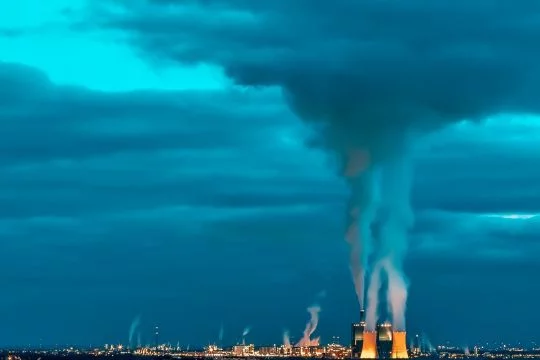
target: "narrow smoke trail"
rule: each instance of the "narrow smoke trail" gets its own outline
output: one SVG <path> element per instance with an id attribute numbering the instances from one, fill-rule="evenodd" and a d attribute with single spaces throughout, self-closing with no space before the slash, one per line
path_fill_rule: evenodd
<path id="1" fill-rule="evenodd" d="M 248 326 L 249 327 L 245 327 L 242 334 L 242 344 L 245 344 L 245 338 L 250 332 L 251 328 Z"/>
<path id="2" fill-rule="evenodd" d="M 137 347 L 140 348 L 142 347 L 141 332 L 138 332 L 137 337 Z"/>
<path id="3" fill-rule="evenodd" d="M 314 305 L 315 306 L 308 307 L 307 310 L 310 314 L 310 319 L 306 325 L 303 335 L 302 339 L 295 346 L 318 346 L 319 342 L 319 338 L 311 339 L 311 336 L 317 328 L 319 319 L 319 313 L 321 310 L 320 306 Z"/>
<path id="4" fill-rule="evenodd" d="M 224 324 L 222 323 L 219 331 L 218 338 L 220 344 L 222 343 L 224 335 Z"/>
<path id="5" fill-rule="evenodd" d="M 133 345 L 133 339 L 135 332 L 139 326 L 140 324 L 141 318 L 140 314 L 139 316 L 135 317 L 132 322 L 130 326 L 129 335 L 129 346 L 132 347 Z"/>

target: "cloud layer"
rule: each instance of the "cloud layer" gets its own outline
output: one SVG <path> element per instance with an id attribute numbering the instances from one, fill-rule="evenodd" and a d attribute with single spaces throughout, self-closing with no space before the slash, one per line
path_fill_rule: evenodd
<path id="1" fill-rule="evenodd" d="M 222 320 L 231 343 L 246 324 L 268 321 L 264 329 L 254 325 L 253 340 L 270 343 L 279 338 L 283 327 L 302 328 L 305 303 L 324 287 L 328 294 L 319 326 L 324 341 L 339 332 L 344 338 L 356 304 L 344 263 L 343 216 L 347 187 L 334 175 L 336 166 L 326 155 L 304 144 L 312 134 L 286 106 L 309 103 L 307 113 L 325 111 L 333 104 L 343 105 L 353 99 L 374 117 L 366 117 L 369 126 L 384 124 L 396 130 L 412 121 L 420 127 L 463 117 L 483 117 L 500 111 L 537 110 L 539 52 L 536 46 L 538 3 L 524 0 L 518 6 L 507 1 L 456 2 L 451 7 L 432 2 L 345 1 L 325 2 L 276 0 L 271 2 L 235 1 L 147 1 L 131 2 L 106 0 L 92 10 L 92 31 L 113 31 L 155 64 L 172 66 L 176 63 L 216 63 L 241 84 L 266 85 L 259 89 L 229 88 L 213 91 L 140 91 L 111 93 L 54 84 L 42 71 L 16 64 L 0 63 L 0 105 L 0 250 L 10 271 L 0 277 L 0 287 L 7 291 L 0 304 L 0 314 L 11 334 L 6 343 L 37 343 L 43 332 L 51 335 L 43 342 L 126 341 L 130 321 L 136 313 L 162 325 L 164 336 L 173 340 L 177 334 L 192 344 L 217 334 Z M 539 319 L 527 310 L 538 292 L 527 276 L 538 271 L 537 218 L 514 220 L 499 215 L 540 213 L 537 144 L 540 133 L 537 117 L 495 117 L 482 124 L 459 124 L 432 134 L 418 145 L 413 201 L 419 219 L 411 236 L 412 252 L 407 263 L 412 282 L 410 304 L 411 331 L 424 329 L 438 340 L 491 339 L 502 334 L 484 331 L 498 314 L 508 325 L 507 339 L 520 337 L 511 329 L 537 326 Z M 512 315 L 499 313 L 507 305 L 520 304 Z M 464 330 L 460 324 L 475 317 L 479 320 Z M 274 85 L 286 86 L 285 96 Z M 232 294 L 229 300 L 215 294 Z M 177 319 L 187 324 L 180 330 Z"/>

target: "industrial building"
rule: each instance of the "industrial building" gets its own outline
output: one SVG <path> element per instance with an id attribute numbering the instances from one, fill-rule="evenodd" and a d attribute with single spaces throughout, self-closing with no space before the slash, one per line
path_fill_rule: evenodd
<path id="1" fill-rule="evenodd" d="M 364 310 L 361 310 L 360 315 L 360 323 L 353 323 L 351 327 L 351 342 L 352 358 L 359 358 L 362 349 L 363 343 L 363 334 L 365 326 L 365 314 Z"/>
<path id="2" fill-rule="evenodd" d="M 353 323 L 351 327 L 351 352 L 352 358 L 361 359 L 407 359 L 408 355 L 406 343 L 406 331 L 395 331 L 389 323 L 378 324 L 375 331 L 371 331 L 366 328 L 365 317 L 365 311 L 361 310 L 359 323 Z"/>

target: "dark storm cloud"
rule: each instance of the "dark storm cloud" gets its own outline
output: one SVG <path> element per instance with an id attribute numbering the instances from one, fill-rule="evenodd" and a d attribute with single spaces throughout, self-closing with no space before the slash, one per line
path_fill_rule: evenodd
<path id="1" fill-rule="evenodd" d="M 0 303 L 0 315 L 15 329 L 8 341 L 17 341 L 29 333 L 13 314 L 25 313 L 45 324 L 57 318 L 63 326 L 41 330 L 61 338 L 63 329 L 88 321 L 88 329 L 109 329 L 104 343 L 127 330 L 133 314 L 143 311 L 176 334 L 177 314 L 187 324 L 202 324 L 195 329 L 185 329 L 186 341 L 194 343 L 206 339 L 217 319 L 262 323 L 261 311 L 272 318 L 258 336 L 264 341 L 279 339 L 284 326 L 283 303 L 290 309 L 286 319 L 298 319 L 298 328 L 302 328 L 305 303 L 324 285 L 329 291 L 329 305 L 322 329 L 330 334 L 350 321 L 347 314 L 355 312 L 347 271 L 339 259 L 346 259 L 342 217 L 346 191 L 322 153 L 303 146 L 305 130 L 284 105 L 281 97 L 272 90 L 225 90 L 217 92 L 156 92 L 105 93 L 53 84 L 39 71 L 18 65 L 1 64 L 0 73 L 0 131 L 0 248 L 9 271 L 0 277 L 0 286 L 8 293 Z M 458 260 L 462 269 L 476 273 L 475 281 L 487 280 L 498 265 L 514 269 L 513 274 L 536 269 L 529 261 L 539 251 L 533 238 L 538 229 L 536 220 L 507 226 L 480 213 L 495 211 L 480 203 L 482 193 L 487 200 L 492 188 L 484 183 L 518 183 L 533 173 L 527 165 L 535 162 L 534 142 L 524 142 L 521 135 L 537 134 L 533 128 L 499 139 L 499 126 L 464 134 L 445 131 L 434 135 L 434 146 L 420 152 L 416 197 L 421 209 L 415 230 L 410 265 L 413 282 L 454 276 L 453 283 L 459 284 L 468 273 L 450 274 L 467 238 L 469 258 Z M 508 159 L 530 157 L 503 173 L 485 155 L 505 153 Z M 507 197 L 498 211 L 524 211 L 530 206 Z M 449 199 L 474 202 L 478 212 L 447 206 Z M 102 331 L 83 330 L 66 338 L 86 341 Z M 216 293 L 236 293 L 241 300 L 215 302 Z M 521 182 L 522 191 L 533 193 L 538 183 Z M 437 284 L 446 295 L 457 285 Z M 490 244 L 491 253 L 483 250 L 484 244 Z M 451 178 L 454 190 L 446 185 Z M 478 145 L 479 133 L 485 141 Z M 489 296 L 495 291 L 482 290 Z"/>
<path id="2" fill-rule="evenodd" d="M 280 96 L 271 91 L 262 91 L 258 93 L 237 91 L 183 92 L 138 91 L 123 93 L 104 93 L 74 87 L 58 86 L 51 83 L 44 74 L 34 69 L 14 64 L 0 64 L 0 81 L 3 85 L 0 91 L 0 121 L 2 125 L 2 141 L 0 145 L 0 161 L 8 161 L 13 158 L 24 159 L 72 158 L 111 153 L 117 151 L 145 150 L 175 148 L 192 149 L 209 148 L 213 143 L 216 150 L 225 147 L 251 146 L 255 142 L 265 139 L 269 130 L 280 131 L 280 120 L 285 120 L 291 116 L 276 100 Z M 251 131 L 223 131 L 229 127 L 243 127 Z"/>
<path id="3" fill-rule="evenodd" d="M 539 202 L 540 186 L 540 169 L 537 165 L 540 161 L 538 154 L 538 145 L 540 138 L 539 118 L 535 117 L 512 118 L 499 117 L 478 125 L 463 123 L 432 135 L 418 150 L 417 157 L 414 193 L 412 199 L 416 208 L 422 209 L 429 208 L 449 211 L 486 213 L 497 212 L 536 213 L 540 212 Z"/>
<path id="4" fill-rule="evenodd" d="M 241 84 L 254 85 L 280 85 L 286 90 L 293 108 L 304 118 L 326 122 L 328 134 L 326 140 L 339 150 L 352 144 L 366 145 L 376 151 L 378 146 L 386 147 L 399 140 L 400 134 L 409 129 L 430 128 L 439 124 L 464 118 L 479 119 L 502 112 L 535 112 L 540 110 L 537 99 L 540 76 L 540 53 L 536 42 L 540 35 L 540 26 L 536 20 L 540 10 L 540 4 L 531 0 L 520 2 L 519 7 L 509 0 L 436 2 L 422 0 L 398 1 L 294 1 L 280 0 L 264 3 L 239 0 L 217 0 L 176 2 L 147 0 L 136 4 L 126 1 L 102 1 L 103 6 L 95 14 L 102 27 L 125 30 L 133 43 L 145 51 L 149 56 L 182 62 L 211 62 L 223 66 L 228 74 Z"/>

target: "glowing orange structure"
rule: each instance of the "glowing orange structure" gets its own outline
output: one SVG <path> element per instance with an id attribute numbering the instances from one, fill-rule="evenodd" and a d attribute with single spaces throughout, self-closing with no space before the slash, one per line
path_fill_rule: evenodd
<path id="1" fill-rule="evenodd" d="M 363 359 L 378 359 L 377 348 L 377 331 L 365 331 L 363 335 L 363 344 L 361 353 L 360 358 Z"/>
<path id="2" fill-rule="evenodd" d="M 408 356 L 406 342 L 406 332 L 404 331 L 394 331 L 393 333 L 393 337 L 391 357 L 393 359 L 408 359 Z"/>

